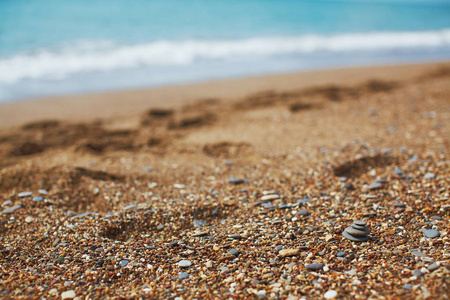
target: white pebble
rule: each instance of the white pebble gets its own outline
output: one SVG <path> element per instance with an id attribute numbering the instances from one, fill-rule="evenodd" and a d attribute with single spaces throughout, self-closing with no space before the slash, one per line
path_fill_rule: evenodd
<path id="1" fill-rule="evenodd" d="M 330 290 L 328 291 L 324 294 L 324 298 L 327 299 L 332 299 L 336 298 L 337 294 L 338 293 L 334 290 Z"/>

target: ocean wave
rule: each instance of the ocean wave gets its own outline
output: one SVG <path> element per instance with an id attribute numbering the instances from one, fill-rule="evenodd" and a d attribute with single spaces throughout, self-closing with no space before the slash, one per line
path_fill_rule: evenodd
<path id="1" fill-rule="evenodd" d="M 115 45 L 110 42 L 104 41 L 76 43 L 72 46 L 62 48 L 58 50 L 41 50 L 35 53 L 19 54 L 8 57 L 0 58 L 0 83 L 7 84 L 13 83 L 26 79 L 56 79 L 83 72 L 97 72 L 139 67 L 187 65 L 202 61 L 214 60 L 227 61 L 240 60 L 287 55 L 307 55 L 322 52 L 333 54 L 374 51 L 405 51 L 421 49 L 428 50 L 450 49 L 450 28 L 437 31 L 407 32 L 384 32 L 343 34 L 327 36 L 323 35 L 307 35 L 296 37 L 265 37 L 240 40 L 200 40 L 178 41 L 159 41 L 134 45 Z"/>

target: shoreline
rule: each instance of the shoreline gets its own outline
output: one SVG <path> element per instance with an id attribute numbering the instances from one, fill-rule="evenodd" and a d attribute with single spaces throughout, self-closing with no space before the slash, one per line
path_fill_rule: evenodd
<path id="1" fill-rule="evenodd" d="M 395 80 L 405 80 L 413 78 L 424 72 L 432 70 L 449 64 L 449 61 L 434 63 L 424 63 L 400 65 L 390 65 L 346 68 L 256 76 L 221 80 L 216 81 L 167 86 L 155 88 L 117 91 L 40 98 L 10 102 L 0 104 L 0 128 L 20 125 L 39 120 L 51 119 L 73 121 L 112 118 L 121 118 L 131 115 L 135 115 L 152 107 L 175 108 L 200 99 L 216 98 L 232 100 L 244 97 L 257 92 L 270 90 L 283 91 L 330 84 L 341 85 L 352 85 L 372 79 Z"/>

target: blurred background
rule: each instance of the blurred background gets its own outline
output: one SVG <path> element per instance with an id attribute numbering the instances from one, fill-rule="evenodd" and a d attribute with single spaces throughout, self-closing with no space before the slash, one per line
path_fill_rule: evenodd
<path id="1" fill-rule="evenodd" d="M 167 0 L 161 1 L 139 0 L 63 0 L 1 0 L 0 5 L 0 102 L 55 95 L 151 87 L 237 77 L 350 66 L 409 63 L 450 60 L 450 1 L 416 0 L 379 1 L 359 0 L 350 1 L 252 0 Z"/>

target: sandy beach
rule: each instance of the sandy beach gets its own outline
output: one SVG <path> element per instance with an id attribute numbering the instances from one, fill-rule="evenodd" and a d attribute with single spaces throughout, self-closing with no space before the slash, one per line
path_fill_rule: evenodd
<path id="1" fill-rule="evenodd" d="M 186 299 L 445 299 L 449 297 L 450 249 L 449 230 L 450 194 L 450 62 L 426 64 L 339 69 L 245 78 L 141 90 L 55 97 L 0 104 L 0 262 L 0 297 L 4 299 L 103 299 L 107 298 Z"/>

